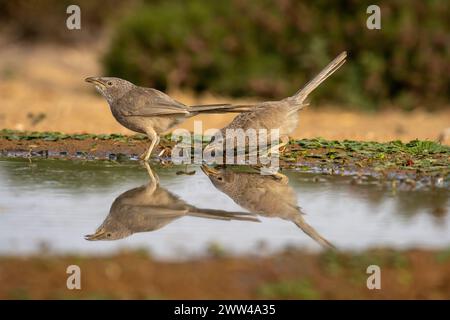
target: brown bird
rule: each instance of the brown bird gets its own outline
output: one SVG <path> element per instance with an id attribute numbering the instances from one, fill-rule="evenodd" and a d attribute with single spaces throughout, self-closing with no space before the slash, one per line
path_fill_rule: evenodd
<path id="1" fill-rule="evenodd" d="M 219 210 L 198 208 L 190 205 L 165 189 L 159 186 L 159 178 L 152 171 L 148 163 L 145 163 L 150 179 L 149 183 L 143 186 L 126 191 L 116 198 L 111 206 L 109 214 L 94 234 L 85 236 L 85 240 L 115 240 L 124 238 L 138 232 L 149 232 L 157 230 L 176 220 L 185 216 L 190 216 L 202 218 L 221 220 L 240 220 L 254 222 L 260 222 L 253 214 L 244 212 L 234 212 Z"/>
<path id="2" fill-rule="evenodd" d="M 257 169 L 252 172 L 248 172 L 237 170 L 233 170 L 231 166 L 224 167 L 217 169 L 205 165 L 201 165 L 202 170 L 209 178 L 216 188 L 230 197 L 237 204 L 253 213 L 267 217 L 276 217 L 293 222 L 305 233 L 322 246 L 329 248 L 334 248 L 332 244 L 320 235 L 315 229 L 305 222 L 301 209 L 297 203 L 296 192 L 288 185 L 288 177 L 280 173 L 272 175 L 262 175 Z M 251 166 L 246 168 L 254 169 Z"/>
<path id="3" fill-rule="evenodd" d="M 224 140 L 226 143 L 226 147 L 232 145 L 232 138 L 226 136 L 227 129 L 241 129 L 245 131 L 252 129 L 256 130 L 265 129 L 268 131 L 268 142 L 271 142 L 270 133 L 270 129 L 279 129 L 279 136 L 283 142 L 277 145 L 277 149 L 281 147 L 289 141 L 288 135 L 294 131 L 298 124 L 298 111 L 308 105 L 305 101 L 309 94 L 331 75 L 343 65 L 347 56 L 347 52 L 342 52 L 309 82 L 292 96 L 278 101 L 272 101 L 262 102 L 246 109 L 247 112 L 241 113 L 234 118 L 234 120 L 220 131 L 222 139 L 217 139 L 211 142 L 204 150 L 204 154 L 211 154 L 214 152 L 224 150 Z M 248 146 L 248 139 L 246 143 Z"/>
<path id="4" fill-rule="evenodd" d="M 151 143 L 146 153 L 141 156 L 141 159 L 147 161 L 150 157 L 152 151 L 158 144 L 160 139 L 160 135 L 168 131 L 178 124 L 187 119 L 200 113 L 219 113 L 240 112 L 245 111 L 246 106 L 241 106 L 226 104 L 215 104 L 187 106 L 173 99 L 165 93 L 152 88 L 139 87 L 128 81 L 123 79 L 111 77 L 89 77 L 84 80 L 93 83 L 98 91 L 105 97 L 116 120 L 125 127 L 133 131 L 146 134 L 151 139 Z"/>

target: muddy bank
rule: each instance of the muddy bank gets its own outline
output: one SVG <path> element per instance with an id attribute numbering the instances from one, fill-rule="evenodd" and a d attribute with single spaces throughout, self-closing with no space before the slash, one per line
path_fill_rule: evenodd
<path id="1" fill-rule="evenodd" d="M 228 257 L 220 251 L 212 250 L 205 258 L 184 262 L 162 262 L 153 260 L 146 252 L 124 252 L 113 256 L 90 258 L 78 256 L 57 257 L 44 255 L 23 258 L 0 257 L 0 299 L 101 299 L 105 298 L 124 299 L 273 299 L 450 299 L 450 250 L 438 251 L 412 250 L 405 252 L 398 252 L 390 250 L 373 250 L 358 254 L 351 254 L 327 252 L 320 254 L 310 254 L 299 251 L 286 251 L 266 258 L 256 257 Z M 82 272 L 82 289 L 69 291 L 66 287 L 66 267 L 73 264 L 79 265 Z M 367 279 L 366 268 L 372 264 L 380 265 L 381 271 L 381 290 L 368 290 L 366 284 Z"/>
<path id="2" fill-rule="evenodd" d="M 312 139 L 291 140 L 282 153 L 280 163 L 282 168 L 294 168 L 299 170 L 330 174 L 340 174 L 369 175 L 379 178 L 409 180 L 413 184 L 418 181 L 429 185 L 444 186 L 448 185 L 450 166 L 450 147 L 435 142 L 414 140 L 407 143 L 392 141 L 387 143 L 354 141 L 346 140 L 340 141 L 317 138 Z M 75 134 L 71 135 L 52 132 L 23 132 L 3 129 L 0 133 L 0 156 L 8 157 L 82 159 L 93 159 L 120 161 L 138 160 L 138 156 L 146 150 L 149 142 L 145 136 L 141 135 L 126 136 L 119 134 L 104 135 L 82 134 Z M 165 165 L 170 165 L 170 151 L 175 143 L 170 140 L 170 136 L 163 139 L 154 154 L 158 154 L 165 148 L 166 156 L 162 159 L 154 155 L 154 161 L 164 160 Z"/>

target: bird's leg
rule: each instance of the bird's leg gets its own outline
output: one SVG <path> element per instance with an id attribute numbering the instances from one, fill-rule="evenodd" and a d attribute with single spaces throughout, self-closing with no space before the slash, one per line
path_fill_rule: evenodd
<path id="1" fill-rule="evenodd" d="M 148 162 L 144 162 L 144 165 L 146 169 L 149 176 L 150 180 L 146 187 L 146 190 L 149 195 L 152 195 L 159 185 L 159 178 L 157 174 L 153 172 Z"/>
<path id="2" fill-rule="evenodd" d="M 146 153 L 142 154 L 140 158 L 145 161 L 147 162 L 149 159 L 154 148 L 159 142 L 159 137 L 156 132 L 152 129 L 149 129 L 147 132 L 148 137 L 151 139 L 151 142 L 149 147 Z"/>
<path id="3" fill-rule="evenodd" d="M 289 136 L 282 136 L 280 140 L 281 140 L 281 143 L 279 147 L 279 150 L 282 154 L 286 149 L 286 145 L 289 144 L 290 138 L 289 140 Z"/>
<path id="4" fill-rule="evenodd" d="M 289 137 L 287 136 L 283 136 L 281 137 L 280 138 L 280 142 L 276 145 L 271 147 L 269 151 L 269 153 L 281 153 L 285 150 L 285 146 L 289 143 Z"/>
<path id="5" fill-rule="evenodd" d="M 278 142 L 277 144 L 271 144 L 269 148 L 269 146 L 266 147 L 266 149 L 260 150 L 260 154 L 259 156 L 260 158 L 265 157 L 269 157 L 269 155 L 276 156 L 280 154 L 282 148 L 289 143 L 289 138 L 286 136 L 282 136 Z"/>

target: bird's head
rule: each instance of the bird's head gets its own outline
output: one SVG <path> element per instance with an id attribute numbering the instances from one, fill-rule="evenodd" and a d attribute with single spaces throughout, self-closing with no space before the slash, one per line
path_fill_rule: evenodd
<path id="1" fill-rule="evenodd" d="M 126 80 L 118 78 L 112 77 L 88 77 L 84 81 L 94 84 L 96 88 L 106 99 L 110 104 L 114 101 L 120 98 L 126 94 L 130 90 L 135 86 L 132 83 Z"/>
<path id="2" fill-rule="evenodd" d="M 90 241 L 105 240 L 116 240 L 124 238 L 129 236 L 133 233 L 129 229 L 120 224 L 112 223 L 105 222 L 96 230 L 94 234 L 84 236 L 85 239 Z"/>
<path id="3" fill-rule="evenodd" d="M 235 176 L 233 172 L 233 171 L 222 168 L 217 169 L 206 165 L 202 165 L 201 168 L 202 170 L 208 177 L 210 179 L 214 186 L 220 190 L 225 190 L 229 186 L 233 184 Z"/>

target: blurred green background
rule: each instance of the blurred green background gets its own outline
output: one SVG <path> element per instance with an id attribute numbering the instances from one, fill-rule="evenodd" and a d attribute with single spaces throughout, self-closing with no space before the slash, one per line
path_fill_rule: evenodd
<path id="1" fill-rule="evenodd" d="M 201 93 L 206 91 L 225 96 L 244 97 L 282 98 L 294 92 L 339 53 L 344 50 L 349 51 L 349 63 L 327 83 L 327 90 L 317 90 L 317 101 L 375 109 L 388 105 L 408 110 L 418 107 L 433 109 L 448 107 L 450 95 L 450 6 L 448 1 L 429 0 L 385 1 L 376 3 L 381 7 L 381 30 L 368 30 L 366 8 L 374 2 L 349 0 L 333 1 L 321 0 L 317 1 L 273 0 L 251 1 L 162 0 L 121 2 L 113 0 L 99 2 L 77 1 L 82 9 L 83 28 L 88 30 L 79 35 L 72 33 L 68 38 L 66 30 L 53 27 L 67 16 L 55 13 L 63 11 L 72 1 L 43 0 L 40 6 L 34 6 L 32 1 L 0 1 L 0 18 L 9 29 L 29 40 L 80 41 L 87 37 L 93 39 L 107 26 L 111 36 L 102 60 L 105 73 L 164 90 L 175 88 Z M 34 27 L 37 19 L 40 24 L 39 28 Z M 30 5 L 34 10 L 27 10 Z"/>

